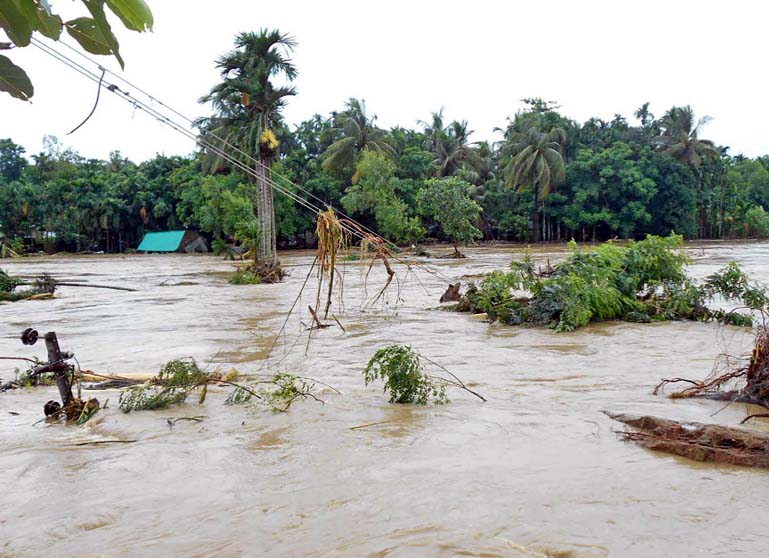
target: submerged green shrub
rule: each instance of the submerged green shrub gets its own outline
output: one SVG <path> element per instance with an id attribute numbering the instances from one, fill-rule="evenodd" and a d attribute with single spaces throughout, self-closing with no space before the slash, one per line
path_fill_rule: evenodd
<path id="1" fill-rule="evenodd" d="M 739 301 L 750 310 L 766 310 L 769 300 L 763 286 L 752 284 L 735 262 L 709 277 L 699 286 L 685 273 L 689 258 L 678 250 L 683 244 L 682 237 L 675 235 L 663 238 L 649 235 L 645 240 L 621 246 L 609 242 L 594 249 L 583 250 L 571 241 L 571 255 L 553 270 L 538 275 L 529 256 L 520 261 L 513 261 L 510 272 L 496 271 L 488 275 L 478 286 L 472 284 L 466 295 L 472 311 L 486 312 L 491 319 L 510 324 L 546 325 L 558 331 L 571 331 L 594 321 L 621 319 L 636 322 L 682 319 L 717 320 L 736 325 L 749 322 L 750 318 L 738 314 L 711 311 L 704 305 L 718 295 L 731 301 Z M 515 290 L 527 290 L 531 297 L 516 296 Z"/>
<path id="2" fill-rule="evenodd" d="M 511 274 L 500 271 L 494 271 L 483 279 L 479 288 L 472 286 L 468 291 L 467 296 L 472 307 L 481 312 L 486 312 L 491 319 L 510 324 L 519 324 L 523 322 L 520 312 L 522 304 L 516 300 L 511 291 L 516 287 L 515 277 Z"/>
<path id="3" fill-rule="evenodd" d="M 253 400 L 265 405 L 275 412 L 286 412 L 297 398 L 309 398 L 322 402 L 312 391 L 316 385 L 308 379 L 285 373 L 278 374 L 247 383 L 235 383 L 229 375 L 223 376 L 217 372 L 207 373 L 199 367 L 193 358 L 168 361 L 155 377 L 146 384 L 129 387 L 120 394 L 119 407 L 125 414 L 134 411 L 161 409 L 184 403 L 191 392 L 200 389 L 198 403 L 202 404 L 206 400 L 208 384 L 228 385 L 235 388 L 224 401 L 226 405 L 244 404 Z"/>
<path id="4" fill-rule="evenodd" d="M 390 403 L 426 405 L 432 397 L 434 404 L 443 404 L 448 402 L 445 392 L 446 383 L 439 379 L 428 376 L 423 370 L 419 355 L 408 346 L 393 345 L 377 351 L 364 369 L 363 374 L 366 386 L 378 379 L 385 380 L 383 391 L 390 393 Z"/>
<path id="5" fill-rule="evenodd" d="M 229 280 L 229 283 L 235 285 L 260 284 L 262 283 L 262 279 L 259 274 L 250 269 L 247 268 L 236 271 L 233 275 Z"/>
<path id="6" fill-rule="evenodd" d="M 191 391 L 206 384 L 207 374 L 199 368 L 194 359 L 179 359 L 170 361 L 163 366 L 156 377 L 147 385 L 141 385 L 133 386 L 121 392 L 119 399 L 119 408 L 126 413 L 142 410 L 152 410 L 164 408 L 184 402 Z"/>

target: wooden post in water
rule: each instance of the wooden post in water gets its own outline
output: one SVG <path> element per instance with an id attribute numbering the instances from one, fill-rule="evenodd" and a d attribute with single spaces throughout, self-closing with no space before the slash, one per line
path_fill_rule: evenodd
<path id="1" fill-rule="evenodd" d="M 62 407 L 66 407 L 70 403 L 73 398 L 70 382 L 68 375 L 69 366 L 64 363 L 64 357 L 61 352 L 55 332 L 49 332 L 44 335 L 48 357 L 48 362 L 53 372 L 62 401 Z"/>

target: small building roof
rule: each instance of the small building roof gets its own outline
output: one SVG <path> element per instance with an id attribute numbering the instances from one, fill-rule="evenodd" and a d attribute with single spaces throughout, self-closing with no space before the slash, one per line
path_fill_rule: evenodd
<path id="1" fill-rule="evenodd" d="M 152 232 L 146 233 L 137 249 L 138 251 L 159 252 L 174 252 L 178 250 L 183 239 L 186 231 L 180 231 Z"/>

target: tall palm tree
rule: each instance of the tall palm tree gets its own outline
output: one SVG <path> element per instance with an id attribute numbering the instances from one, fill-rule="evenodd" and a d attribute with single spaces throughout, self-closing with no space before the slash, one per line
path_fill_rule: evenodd
<path id="1" fill-rule="evenodd" d="M 322 167 L 325 171 L 341 175 L 346 170 L 354 168 L 363 152 L 369 150 L 377 152 L 389 158 L 394 159 L 396 154 L 386 131 L 376 127 L 376 115 L 370 116 L 366 113 L 365 101 L 351 98 L 345 103 L 346 109 L 341 113 L 334 115 L 335 125 L 333 132 L 342 136 L 328 147 L 323 155 Z M 353 183 L 357 182 L 358 174 L 356 171 L 352 178 Z"/>
<path id="2" fill-rule="evenodd" d="M 214 117 L 198 120 L 203 140 L 238 160 L 241 164 L 250 165 L 250 156 L 256 160 L 253 178 L 249 172 L 249 179 L 256 183 L 255 204 L 260 227 L 259 260 L 268 271 L 277 265 L 276 234 L 271 168 L 277 157 L 279 144 L 275 131 L 282 123 L 281 110 L 285 107 L 287 98 L 297 93 L 293 86 L 276 86 L 272 80 L 280 76 L 290 82 L 296 78 L 297 71 L 289 56 L 296 44 L 293 38 L 276 30 L 263 29 L 258 32 L 240 33 L 235 40 L 236 48 L 215 61 L 223 80 L 199 101 L 203 103 L 211 102 L 215 113 Z M 210 168 L 215 170 L 222 164 L 222 158 L 209 150 Z"/>
<path id="3" fill-rule="evenodd" d="M 661 152 L 668 155 L 691 168 L 697 180 L 696 187 L 697 211 L 699 215 L 699 232 L 700 238 L 704 236 L 707 219 L 707 205 L 705 193 L 706 185 L 706 162 L 717 160 L 721 154 L 712 141 L 698 138 L 700 129 L 712 119 L 708 115 L 697 120 L 692 107 L 688 105 L 683 107 L 673 107 L 666 112 L 659 123 L 662 133 L 653 139 L 653 145 Z"/>
<path id="4" fill-rule="evenodd" d="M 477 150 L 469 143 L 469 136 L 474 132 L 467 129 L 469 124 L 465 121 L 453 121 L 437 138 L 437 142 L 433 151 L 435 157 L 434 161 L 437 166 L 436 177 L 454 176 L 465 164 L 474 167 L 478 161 Z"/>
<path id="5" fill-rule="evenodd" d="M 444 127 L 444 118 L 443 113 L 444 109 L 442 106 L 439 111 L 431 113 L 431 120 L 429 123 L 421 120 L 417 121 L 417 124 L 422 126 L 425 139 L 423 147 L 426 151 L 435 152 L 441 137 L 446 134 Z"/>
<path id="6" fill-rule="evenodd" d="M 696 121 L 694 112 L 689 105 L 682 107 L 673 107 L 665 113 L 660 122 L 662 134 L 654 139 L 654 144 L 661 152 L 669 155 L 680 162 L 689 166 L 696 171 L 701 167 L 704 159 L 718 157 L 718 152 L 713 141 L 699 139 L 698 135 L 701 127 L 710 122 L 711 117 L 705 116 Z"/>
<path id="7" fill-rule="evenodd" d="M 505 186 L 520 192 L 532 188 L 534 196 L 534 202 L 531 214 L 532 228 L 532 241 L 537 242 L 541 239 L 540 228 L 540 203 L 560 184 L 565 180 L 565 165 L 562 154 L 562 146 L 566 141 L 566 134 L 561 128 L 555 128 L 548 132 L 541 132 L 533 127 L 526 132 L 511 135 L 502 148 L 503 155 L 509 158 L 504 170 Z"/>

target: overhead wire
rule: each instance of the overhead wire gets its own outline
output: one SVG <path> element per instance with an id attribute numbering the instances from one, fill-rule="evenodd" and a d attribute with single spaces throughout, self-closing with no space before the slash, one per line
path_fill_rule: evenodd
<path id="1" fill-rule="evenodd" d="M 195 125 L 195 120 L 183 114 L 122 76 L 108 69 L 104 68 L 91 58 L 81 51 L 62 41 L 61 44 L 84 59 L 98 67 L 144 95 L 152 101 L 164 107 L 177 116 L 188 122 L 193 126 Z M 259 165 L 270 170 L 272 175 L 278 176 L 304 193 L 319 202 L 325 206 L 330 206 L 330 204 L 278 172 L 268 167 L 261 161 L 250 155 L 231 143 L 211 132 L 206 132 L 227 147 L 235 151 Z M 398 248 L 396 244 L 378 235 L 372 230 L 354 219 L 337 208 L 334 208 L 335 212 L 354 223 L 370 234 L 381 238 L 392 247 Z"/>
<path id="2" fill-rule="evenodd" d="M 261 179 L 266 177 L 258 175 L 254 169 L 226 152 L 223 147 L 229 148 L 253 163 L 271 171 L 270 174 L 279 177 L 298 190 L 326 207 L 332 207 L 329 203 L 269 167 L 259 160 L 214 133 L 199 134 L 190 130 L 187 126 L 177 122 L 127 91 L 122 89 L 116 84 L 104 79 L 104 74 L 108 73 L 148 98 L 151 102 L 156 103 L 193 126 L 195 121 L 163 102 L 128 80 L 106 68 L 80 51 L 62 41 L 61 44 L 95 66 L 102 72 L 101 77 L 51 46 L 33 37 L 32 44 L 45 53 L 94 82 L 100 87 L 104 87 L 139 110 L 143 110 L 160 122 L 210 151 L 241 170 L 250 176 Z M 334 211 L 356 226 L 351 226 L 343 221 L 339 223 L 349 234 L 362 240 L 366 239 L 365 233 L 382 240 L 385 244 L 397 249 L 397 245 L 357 221 L 335 207 Z M 322 209 L 271 178 L 266 178 L 270 187 L 312 212 L 319 213 Z M 447 276 L 420 263 L 415 264 L 423 270 L 444 280 L 451 280 Z M 207 139 L 206 135 L 212 137 L 224 147 L 216 145 Z"/>
<path id="3" fill-rule="evenodd" d="M 106 80 L 102 80 L 102 86 L 117 94 L 122 93 L 122 98 L 136 109 L 143 110 L 156 119 L 162 124 L 166 125 L 209 150 L 253 177 L 257 177 L 256 171 L 235 158 L 219 147 L 200 137 L 195 133 L 187 129 L 182 125 L 172 120 L 144 102 Z M 35 40 L 34 46 L 76 70 L 82 75 L 98 84 L 100 78 L 69 58 L 55 51 L 50 47 Z M 282 186 L 268 179 L 270 186 L 313 212 L 321 211 L 321 209 Z M 351 234 L 354 229 L 350 229 Z"/>

